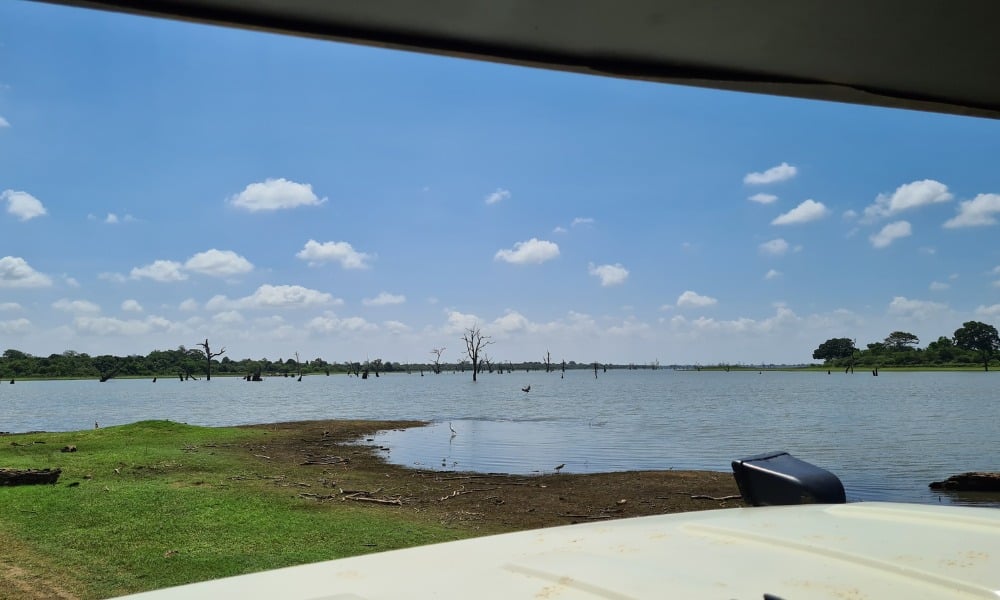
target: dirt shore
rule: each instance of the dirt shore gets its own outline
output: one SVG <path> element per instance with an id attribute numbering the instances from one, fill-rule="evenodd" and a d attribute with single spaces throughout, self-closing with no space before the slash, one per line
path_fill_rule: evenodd
<path id="1" fill-rule="evenodd" d="M 246 427 L 266 432 L 263 441 L 227 447 L 229 451 L 246 454 L 246 473 L 226 479 L 229 485 L 247 484 L 248 494 L 260 485 L 280 487 L 310 503 L 352 503 L 379 511 L 396 511 L 461 529 L 463 538 L 470 531 L 486 534 L 637 516 L 742 506 L 731 473 L 696 471 L 644 471 L 590 474 L 557 474 L 517 476 L 419 470 L 388 464 L 377 448 L 353 443 L 378 431 L 424 426 L 418 421 L 345 421 L 335 420 L 252 425 Z M 16 539 L 0 534 L 0 600 L 78 599 L 67 582 Z"/>
<path id="2" fill-rule="evenodd" d="M 301 487 L 300 496 L 320 502 L 348 500 L 398 510 L 434 515 L 440 522 L 468 527 L 486 533 L 518 530 L 608 519 L 743 506 L 731 473 L 699 471 L 641 471 L 591 474 L 551 474 L 532 476 L 490 475 L 471 473 L 421 470 L 387 464 L 376 448 L 351 443 L 377 431 L 423 426 L 422 422 L 398 421 L 347 421 L 333 420 L 254 425 L 249 427 L 266 430 L 271 436 L 266 444 L 254 444 L 243 447 L 251 457 L 287 471 L 275 484 Z"/>

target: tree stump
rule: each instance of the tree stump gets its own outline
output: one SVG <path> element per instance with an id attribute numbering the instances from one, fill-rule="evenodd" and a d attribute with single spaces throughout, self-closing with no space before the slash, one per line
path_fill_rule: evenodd
<path id="1" fill-rule="evenodd" d="M 41 484 L 55 484 L 61 473 L 61 469 L 14 469 L 0 468 L 0 486 L 36 485 Z"/>

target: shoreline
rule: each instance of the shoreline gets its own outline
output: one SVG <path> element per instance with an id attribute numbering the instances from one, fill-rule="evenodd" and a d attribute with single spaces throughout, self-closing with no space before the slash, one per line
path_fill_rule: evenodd
<path id="1" fill-rule="evenodd" d="M 687 470 L 651 470 L 577 474 L 563 473 L 516 475 L 462 471 L 436 471 L 388 463 L 376 447 L 356 444 L 357 439 L 389 429 L 404 429 L 428 425 L 421 421 L 319 420 L 242 425 L 238 428 L 267 432 L 271 443 L 246 449 L 256 460 L 314 469 L 315 476 L 334 490 L 361 492 L 371 500 L 349 499 L 375 504 L 394 503 L 393 510 L 435 516 L 441 523 L 465 526 L 488 534 L 599 520 L 744 506 L 731 472 Z M 303 496 L 320 503 L 343 499 L 350 494 L 326 492 Z M 330 478 L 337 480 L 335 486 L 329 484 Z"/>

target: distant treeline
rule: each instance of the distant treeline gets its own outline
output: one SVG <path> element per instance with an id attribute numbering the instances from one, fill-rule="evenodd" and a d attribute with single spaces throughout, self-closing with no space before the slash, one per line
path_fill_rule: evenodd
<path id="1" fill-rule="evenodd" d="M 894 331 L 883 340 L 870 343 L 863 349 L 856 347 L 855 340 L 848 338 L 832 338 L 821 344 L 813 353 L 813 359 L 825 361 L 824 366 L 841 368 L 916 367 L 961 367 L 979 364 L 988 370 L 989 366 L 998 364 L 997 358 L 1000 354 L 1000 334 L 993 325 L 976 321 L 968 321 L 956 330 L 952 337 L 941 336 L 923 348 L 918 348 L 919 338 L 910 332 Z"/>
<path id="2" fill-rule="evenodd" d="M 0 379 L 35 378 L 83 378 L 148 377 L 201 378 L 207 374 L 207 362 L 203 350 L 181 346 L 174 350 L 154 350 L 145 356 L 137 355 L 122 356 L 106 355 L 95 356 L 70 350 L 45 357 L 36 356 L 14 349 L 8 349 L 0 357 Z M 435 364 L 429 363 L 406 363 L 377 359 L 362 361 L 329 362 L 321 358 L 300 361 L 293 358 L 232 360 L 225 355 L 211 360 L 211 376 L 244 376 L 252 374 L 271 376 L 323 375 L 367 372 L 372 376 L 382 373 L 404 372 L 432 374 L 436 371 L 445 372 L 466 372 L 472 368 L 468 361 Z M 480 372 L 495 372 L 556 371 L 576 369 L 593 370 L 595 363 L 580 363 L 573 361 L 547 364 L 540 362 L 494 362 L 483 365 Z M 611 369 L 661 369 L 656 361 L 645 365 L 597 363 L 600 370 Z"/>

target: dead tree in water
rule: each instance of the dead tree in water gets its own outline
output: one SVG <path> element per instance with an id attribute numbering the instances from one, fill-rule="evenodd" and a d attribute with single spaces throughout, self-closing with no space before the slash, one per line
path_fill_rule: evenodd
<path id="1" fill-rule="evenodd" d="M 544 358 L 545 372 L 548 373 L 552 371 L 551 356 L 548 350 Z"/>
<path id="2" fill-rule="evenodd" d="M 484 347 L 493 343 L 490 336 L 484 336 L 478 326 L 474 326 L 466 330 L 462 337 L 465 343 L 468 357 L 472 364 L 473 382 L 477 381 L 477 376 L 480 366 L 480 360 Z"/>
<path id="3" fill-rule="evenodd" d="M 435 357 L 431 360 L 433 365 L 432 369 L 435 374 L 441 374 L 441 368 L 440 363 L 443 352 L 447 349 L 444 347 L 439 348 L 432 348 L 431 353 Z"/>
<path id="4" fill-rule="evenodd" d="M 224 346 L 219 352 L 211 352 L 208 338 L 204 342 L 195 344 L 203 348 L 203 352 L 206 358 L 206 380 L 211 380 L 211 360 L 215 357 L 223 354 L 227 351 Z"/>

